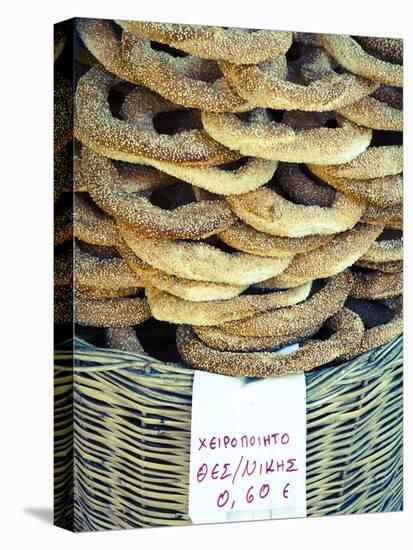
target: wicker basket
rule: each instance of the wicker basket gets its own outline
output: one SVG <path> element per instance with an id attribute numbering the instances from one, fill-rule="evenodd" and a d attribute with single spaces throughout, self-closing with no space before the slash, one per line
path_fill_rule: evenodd
<path id="1" fill-rule="evenodd" d="M 193 371 L 177 365 L 161 363 L 144 355 L 97 348 L 75 339 L 75 367 L 73 371 L 73 345 L 56 352 L 55 383 L 55 524 L 78 531 L 187 524 L 190 432 Z M 334 367 L 317 369 L 306 374 L 307 392 L 307 504 L 309 516 L 402 510 L 402 340 L 401 336 L 382 347 Z"/>

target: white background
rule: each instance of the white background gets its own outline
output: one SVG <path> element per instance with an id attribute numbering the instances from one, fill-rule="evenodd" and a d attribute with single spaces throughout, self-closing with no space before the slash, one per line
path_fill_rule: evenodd
<path id="1" fill-rule="evenodd" d="M 189 1 L 131 0 L 106 3 L 90 0 L 58 2 L 26 2 L 10 0 L 2 5 L 1 54 L 1 176 L 0 187 L 1 209 L 1 355 L 1 431 L 0 540 L 3 548 L 10 549 L 26 547 L 90 549 L 94 544 L 100 548 L 180 548 L 270 547 L 317 549 L 404 549 L 411 545 L 412 519 L 411 374 L 411 347 L 408 335 L 406 346 L 406 398 L 405 479 L 406 493 L 404 513 L 262 522 L 75 535 L 54 527 L 50 524 L 52 499 L 52 136 L 52 23 L 73 16 L 85 16 L 215 24 L 291 30 L 398 36 L 405 37 L 406 94 L 405 121 L 412 121 L 412 62 L 408 2 L 352 1 L 322 1 L 307 0 L 231 2 L 222 0 Z M 411 160 L 412 122 L 406 128 L 406 205 L 412 203 L 412 179 Z M 410 299 L 411 230 L 410 211 L 406 218 L 406 297 Z M 408 330 L 413 325 L 409 310 L 404 321 Z M 410 531 L 410 542 L 404 538 Z"/>

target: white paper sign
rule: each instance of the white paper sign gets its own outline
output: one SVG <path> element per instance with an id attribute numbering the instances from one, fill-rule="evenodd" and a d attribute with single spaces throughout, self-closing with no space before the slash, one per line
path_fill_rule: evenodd
<path id="1" fill-rule="evenodd" d="M 306 397 L 305 378 L 303 374 L 261 379 L 252 379 L 219 375 L 196 370 L 193 387 L 189 500 L 189 515 L 193 523 L 203 523 L 293 517 L 302 517 L 306 515 Z"/>

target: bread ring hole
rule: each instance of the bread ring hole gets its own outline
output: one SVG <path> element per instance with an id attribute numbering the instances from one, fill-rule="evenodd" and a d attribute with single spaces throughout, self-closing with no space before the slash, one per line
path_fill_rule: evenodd
<path id="1" fill-rule="evenodd" d="M 285 55 L 286 55 L 287 62 L 291 62 L 298 61 L 302 56 L 302 48 L 300 43 L 295 41 L 293 41 L 289 49 L 286 53 Z"/>
<path id="2" fill-rule="evenodd" d="M 108 99 L 107 99 L 112 116 L 115 118 L 122 120 L 121 114 L 120 114 L 123 103 L 125 99 L 125 93 L 115 88 L 111 88 L 108 94 Z"/>
<path id="3" fill-rule="evenodd" d="M 284 110 L 277 110 L 269 108 L 266 109 L 267 114 L 269 117 L 270 121 L 279 123 L 283 123 Z"/>
<path id="4" fill-rule="evenodd" d="M 250 159 L 250 157 L 241 157 L 241 158 L 235 161 L 217 166 L 215 167 L 218 169 L 224 171 L 235 171 L 241 168 L 247 164 Z"/>
<path id="5" fill-rule="evenodd" d="M 202 124 L 200 114 L 200 112 L 196 110 L 180 109 L 171 111 L 158 113 L 153 118 L 153 125 L 155 129 L 159 134 L 170 135 L 172 136 L 181 132 L 196 129 L 202 129 Z"/>
<path id="6" fill-rule="evenodd" d="M 403 88 L 384 85 L 381 85 L 376 91 L 371 94 L 372 97 L 396 109 L 401 110 L 403 109 Z"/>
<path id="7" fill-rule="evenodd" d="M 381 234 L 379 236 L 377 240 L 380 241 L 395 240 L 399 240 L 403 238 L 403 231 L 395 229 L 387 228 L 385 228 Z"/>
<path id="8" fill-rule="evenodd" d="M 403 132 L 392 131 L 378 130 L 373 130 L 373 134 L 372 139 L 370 146 L 399 146 L 403 145 Z"/>
<path id="9" fill-rule="evenodd" d="M 188 53 L 182 51 L 178 49 L 172 47 L 166 44 L 164 44 L 154 41 L 150 41 L 150 46 L 154 51 L 163 52 L 168 54 L 173 57 L 178 58 L 188 57 Z"/>
<path id="10" fill-rule="evenodd" d="M 394 318 L 394 312 L 381 301 L 375 300 L 358 299 L 353 297 L 349 297 L 344 305 L 359 315 L 363 320 L 366 330 L 377 326 L 389 323 Z"/>
<path id="11" fill-rule="evenodd" d="M 327 128 L 333 128 L 331 129 L 338 128 L 339 126 L 339 124 L 338 124 L 336 119 L 335 118 L 331 118 L 326 121 L 324 126 Z"/>
<path id="12" fill-rule="evenodd" d="M 195 199 L 191 186 L 182 182 L 178 182 L 165 187 L 153 190 L 153 191 L 148 198 L 151 204 L 165 210 L 172 210 L 182 205 L 193 203 Z"/>
<path id="13" fill-rule="evenodd" d="M 120 256 L 116 248 L 107 246 L 97 245 L 90 244 L 75 238 L 75 242 L 76 248 L 83 252 L 87 253 L 93 256 L 104 259 L 108 259 L 116 257 L 116 258 L 120 257 Z"/>
<path id="14" fill-rule="evenodd" d="M 174 362 L 183 363 L 176 346 L 176 330 L 177 326 L 171 323 L 159 321 L 151 318 L 146 321 L 134 327 L 139 340 L 143 348 L 148 355 L 163 362 Z"/>

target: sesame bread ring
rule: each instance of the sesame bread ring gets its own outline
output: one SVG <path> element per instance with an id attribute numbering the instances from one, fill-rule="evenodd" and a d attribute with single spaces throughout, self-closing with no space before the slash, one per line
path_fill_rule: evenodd
<path id="1" fill-rule="evenodd" d="M 104 289 L 139 287 L 143 286 L 142 281 L 139 277 L 128 265 L 121 257 L 108 257 L 110 258 L 96 256 L 82 250 L 76 245 L 74 257 L 75 259 L 74 271 L 73 269 L 76 284 Z"/>
<path id="2" fill-rule="evenodd" d="M 401 65 L 403 62 L 403 40 L 398 38 L 378 37 L 365 37 L 359 36 L 355 39 L 364 49 L 373 55 L 377 56 L 389 62 Z"/>
<path id="3" fill-rule="evenodd" d="M 239 194 L 256 189 L 269 181 L 273 176 L 278 164 L 277 162 L 263 159 L 244 157 L 237 162 L 219 166 L 188 166 L 171 162 L 149 159 L 145 161 L 154 167 L 174 177 L 196 186 L 220 195 Z M 131 94 L 123 106 L 122 113 L 124 120 L 134 124 L 139 118 L 141 108 L 139 98 L 136 94 Z"/>
<path id="4" fill-rule="evenodd" d="M 292 353 L 281 355 L 269 352 L 236 352 L 220 351 L 210 348 L 198 339 L 193 329 L 187 326 L 179 326 L 177 333 L 177 343 L 178 349 L 183 359 L 195 368 L 226 375 L 255 377 L 278 376 L 296 372 L 303 372 L 328 363 L 340 356 L 355 348 L 360 343 L 364 328 L 360 316 L 344 308 L 325 323 L 333 332 L 329 339 L 311 341 Z"/>
<path id="5" fill-rule="evenodd" d="M 386 273 L 395 273 L 403 271 L 403 261 L 401 260 L 395 261 L 377 262 L 366 260 L 360 259 L 355 262 L 357 266 L 374 270 L 380 271 Z"/>
<path id="6" fill-rule="evenodd" d="M 54 216 L 54 246 L 59 245 L 73 238 L 73 208 L 71 203 L 67 204 L 60 205 L 55 209 Z"/>
<path id="7" fill-rule="evenodd" d="M 315 279 L 325 278 L 333 276 L 349 267 L 369 250 L 376 239 L 382 231 L 383 227 L 358 223 L 355 227 L 337 235 L 326 244 L 314 250 L 297 254 L 284 272 L 272 279 L 273 284 L 282 288 L 291 288 L 297 284 L 302 284 Z"/>
<path id="8" fill-rule="evenodd" d="M 403 329 L 403 301 L 402 297 L 397 297 L 384 300 L 384 304 L 393 312 L 394 316 L 388 323 L 376 326 L 365 331 L 360 342 L 344 354 L 340 356 L 340 360 L 348 360 L 352 358 L 368 351 L 373 350 L 389 341 L 402 333 Z"/>
<path id="9" fill-rule="evenodd" d="M 357 41 L 350 36 L 345 35 L 323 34 L 317 35 L 317 41 L 329 54 L 333 56 L 340 65 L 349 71 L 374 81 L 399 87 L 403 87 L 403 66 L 370 55 Z"/>
<path id="10" fill-rule="evenodd" d="M 224 323 L 220 327 L 223 331 L 248 336 L 272 336 L 304 331 L 321 323 L 341 309 L 351 289 L 352 277 L 348 270 L 328 279 L 325 286 L 305 301 L 300 304 L 255 315 L 246 319 Z"/>
<path id="11" fill-rule="evenodd" d="M 73 137 L 73 91 L 70 81 L 62 77 L 57 76 L 55 79 L 54 88 L 54 151 L 55 153 L 62 149 Z"/>
<path id="12" fill-rule="evenodd" d="M 296 204 L 281 196 L 269 188 L 263 187 L 257 190 L 243 195 L 227 197 L 229 204 L 238 217 L 257 230 L 274 235 L 290 237 L 303 237 L 316 234 L 331 234 L 346 230 L 354 226 L 363 214 L 364 206 L 343 194 L 336 192 L 333 202 L 330 207 L 311 206 Z"/>
<path id="13" fill-rule="evenodd" d="M 239 295 L 246 289 L 246 285 L 229 285 L 224 283 L 202 282 L 177 277 L 155 268 L 144 262 L 124 243 L 118 246 L 118 250 L 120 254 L 139 279 L 143 281 L 143 286 L 153 286 L 180 298 L 192 301 L 227 300 Z"/>
<path id="14" fill-rule="evenodd" d="M 384 225 L 388 228 L 399 230 L 403 229 L 403 204 L 399 204 L 383 208 L 371 205 L 367 205 L 364 213 L 361 219 L 362 222 L 377 225 Z"/>
<path id="15" fill-rule="evenodd" d="M 375 272 L 363 273 L 354 273 L 353 275 L 354 281 L 351 296 L 360 299 L 376 300 L 398 296 L 403 293 L 403 272 L 391 273 Z"/>
<path id="16" fill-rule="evenodd" d="M 172 47 L 203 58 L 217 60 L 224 60 L 234 63 L 253 64 L 269 60 L 284 54 L 289 48 L 292 42 L 292 32 L 262 30 L 254 31 L 238 28 L 229 28 L 175 24 L 128 21 L 116 21 L 123 29 L 153 41 L 167 44 Z"/>
<path id="17" fill-rule="evenodd" d="M 128 32 L 124 32 L 122 38 L 122 55 L 125 61 L 132 69 L 137 82 L 158 93 L 173 103 L 192 108 L 216 112 L 244 112 L 251 108 L 250 104 L 245 100 L 221 77 L 221 72 L 216 62 L 190 56 L 181 58 L 172 56 L 167 53 L 153 50 L 149 41 Z"/>
<path id="18" fill-rule="evenodd" d="M 152 204 L 149 199 L 138 194 L 128 192 L 123 185 L 115 166 L 111 160 L 98 154 L 92 150 L 84 148 L 83 153 L 82 165 L 84 170 L 83 179 L 89 193 L 98 206 L 112 216 L 119 222 L 126 224 L 137 233 L 149 236 L 164 237 L 171 239 L 196 239 L 209 236 L 219 232 L 229 226 L 236 218 L 225 201 L 197 201 L 169 210 L 162 209 Z"/>
<path id="19" fill-rule="evenodd" d="M 86 326 L 105 327 L 122 327 L 139 324 L 146 320 L 151 316 L 149 307 L 145 298 L 115 298 L 104 300 L 98 300 L 83 298 L 77 298 L 74 304 L 75 320 L 78 324 Z"/>
<path id="20" fill-rule="evenodd" d="M 78 84 L 75 99 L 75 134 L 78 139 L 99 153 L 114 159 L 140 164 L 144 158 L 196 165 L 212 165 L 235 161 L 240 156 L 215 141 L 203 130 L 199 129 L 182 131 L 174 135 L 158 134 L 153 125 L 153 119 L 156 114 L 173 111 L 178 108 L 148 90 L 135 89 L 134 95 L 139 97 L 141 102 L 141 117 L 134 125 L 118 119 L 112 115 L 108 102 L 109 91 L 118 80 L 101 67 L 95 66 L 82 76 Z"/>
<path id="21" fill-rule="evenodd" d="M 233 285 L 249 285 L 276 275 L 283 271 L 291 263 L 292 256 L 275 257 L 261 257 L 240 252 L 228 253 L 203 242 L 188 242 L 154 238 L 138 235 L 124 225 L 119 226 L 122 237 L 130 248 L 145 262 L 160 270 L 179 277 L 200 281 L 218 282 Z"/>
<path id="22" fill-rule="evenodd" d="M 220 63 L 220 67 L 229 84 L 247 101 L 255 107 L 268 107 L 274 109 L 313 111 L 331 111 L 355 102 L 368 95 L 376 89 L 378 85 L 374 82 L 352 74 L 339 74 L 334 71 L 327 53 L 319 48 L 311 51 L 304 62 L 313 66 L 317 64 L 317 75 L 312 71 L 313 78 L 302 83 L 298 83 L 287 80 L 274 64 L 280 63 L 277 60 L 260 65 L 237 65 L 226 63 Z"/>
<path id="23" fill-rule="evenodd" d="M 294 130 L 286 124 L 272 120 L 268 111 L 264 109 L 255 109 L 245 114 L 242 118 L 232 113 L 214 113 L 202 112 L 202 122 L 206 131 L 218 141 L 230 148 L 245 151 L 255 146 L 265 147 L 266 146 L 275 146 L 279 143 L 291 143 L 295 136 Z M 249 156 L 248 152 L 242 154 Z"/>
<path id="24" fill-rule="evenodd" d="M 54 254 L 54 284 L 55 292 L 57 287 L 68 286 L 73 287 L 73 258 L 72 247 L 64 250 L 60 250 Z"/>
<path id="25" fill-rule="evenodd" d="M 125 327 L 110 327 L 106 329 L 106 342 L 109 348 L 131 352 L 138 353 L 145 353 L 144 349 L 141 344 L 137 336 L 136 332 L 132 326 L 127 326 Z"/>
<path id="26" fill-rule="evenodd" d="M 362 154 L 350 162 L 342 164 L 327 166 L 323 166 L 324 173 L 329 176 L 345 178 L 366 179 L 377 178 L 385 176 L 400 174 L 403 170 L 403 150 L 402 146 L 380 146 L 378 147 L 370 147 Z"/>
<path id="27" fill-rule="evenodd" d="M 234 224 L 218 234 L 218 237 L 225 243 L 233 248 L 250 254 L 254 254 L 260 256 L 275 256 L 275 257 L 292 255 L 307 251 L 316 249 L 325 244 L 334 237 L 331 235 L 310 235 L 303 237 L 296 238 L 286 237 L 281 237 L 258 231 L 238 219 Z"/>
<path id="28" fill-rule="evenodd" d="M 242 295 L 229 300 L 198 302 L 192 302 L 178 298 L 153 287 L 146 287 L 145 292 L 152 314 L 155 319 L 172 323 L 210 326 L 219 325 L 227 322 L 246 318 L 265 311 L 294 305 L 306 299 L 311 291 L 311 282 L 291 290 L 275 292 L 263 295 Z"/>
<path id="29" fill-rule="evenodd" d="M 337 112 L 344 117 L 359 125 L 378 130 L 403 131 L 403 112 L 401 108 L 396 108 L 389 104 L 385 101 L 373 96 L 369 96 L 347 106 L 338 108 Z"/>
<path id="30" fill-rule="evenodd" d="M 205 129 L 212 138 L 229 148 L 237 150 L 243 155 L 290 162 L 301 162 L 323 164 L 337 164 L 349 162 L 366 150 L 370 143 L 372 136 L 371 129 L 361 127 L 341 117 L 337 117 L 338 127 L 334 128 L 320 126 L 307 128 L 294 128 L 285 124 L 270 122 L 257 123 L 253 125 L 242 121 L 234 114 L 210 113 L 202 111 L 202 122 Z"/>
<path id="31" fill-rule="evenodd" d="M 125 297 L 137 295 L 142 289 L 141 287 L 131 287 L 109 288 L 104 288 L 80 285 L 81 284 L 75 284 L 75 293 L 78 298 L 90 298 L 98 300 L 102 300 L 119 297 Z"/>
<path id="32" fill-rule="evenodd" d="M 384 232 L 380 239 L 376 240 L 365 254 L 360 259 L 375 262 L 385 262 L 403 260 L 403 236 L 398 237 L 394 236 L 386 237 Z"/>
<path id="33" fill-rule="evenodd" d="M 338 177 L 331 174 L 328 170 L 324 170 L 323 166 L 312 164 L 308 166 L 313 174 L 333 187 L 342 193 L 356 200 L 383 207 L 391 206 L 402 202 L 403 196 L 403 178 L 401 174 L 392 175 L 366 179 L 359 179 Z"/>
<path id="34" fill-rule="evenodd" d="M 94 245 L 105 246 L 116 246 L 120 240 L 120 235 L 115 220 L 110 217 L 85 198 L 81 193 L 75 193 L 72 213 L 73 233 L 75 237 L 83 241 Z"/>
<path id="35" fill-rule="evenodd" d="M 198 338 L 204 342 L 208 347 L 224 351 L 269 351 L 293 343 L 300 342 L 316 333 L 320 328 L 319 326 L 299 333 L 288 335 L 260 337 L 246 336 L 242 336 L 235 334 L 231 334 L 223 331 L 217 326 L 212 327 L 204 326 L 194 326 L 193 329 Z"/>
<path id="36" fill-rule="evenodd" d="M 219 77 L 220 73 L 218 65 L 214 62 L 192 56 L 182 57 L 174 57 L 165 52 L 156 51 L 152 48 L 149 40 L 128 32 L 123 32 L 120 40 L 117 30 L 111 21 L 92 19 L 78 19 L 77 28 L 79 33 L 88 49 L 105 68 L 120 78 L 135 84 L 143 84 L 172 102 L 183 106 L 200 109 L 216 111 L 244 111 L 249 109 L 249 105 Z"/>

